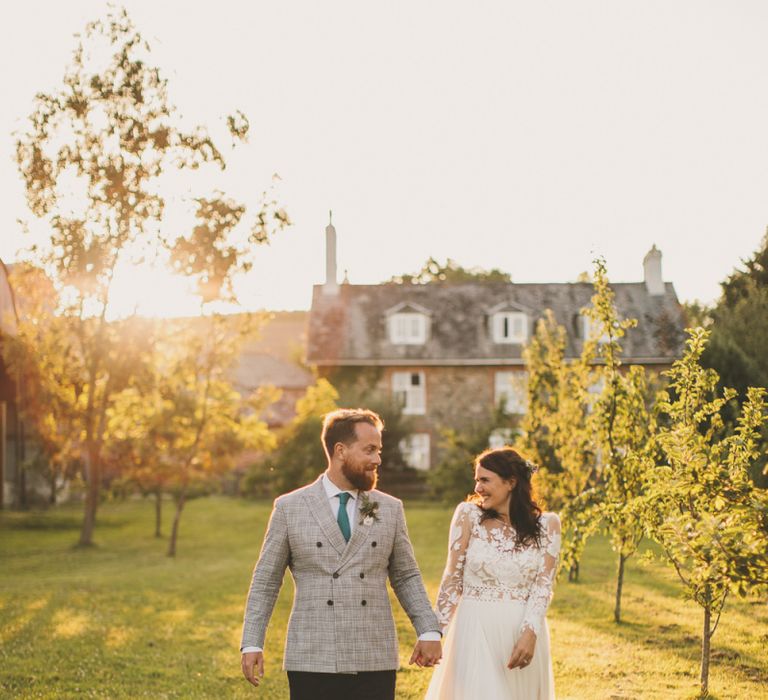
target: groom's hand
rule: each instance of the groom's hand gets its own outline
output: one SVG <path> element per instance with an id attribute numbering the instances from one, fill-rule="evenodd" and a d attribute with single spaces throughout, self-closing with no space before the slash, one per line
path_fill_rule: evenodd
<path id="1" fill-rule="evenodd" d="M 425 641 L 419 640 L 415 646 L 409 664 L 415 664 L 421 667 L 430 667 L 438 664 L 442 656 L 441 641 Z"/>
<path id="2" fill-rule="evenodd" d="M 264 661 L 263 652 L 248 652 L 242 654 L 241 663 L 243 673 L 246 679 L 255 686 L 258 686 L 264 674 Z"/>

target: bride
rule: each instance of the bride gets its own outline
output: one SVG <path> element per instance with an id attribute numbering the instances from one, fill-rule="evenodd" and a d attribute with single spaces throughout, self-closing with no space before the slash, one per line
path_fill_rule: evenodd
<path id="1" fill-rule="evenodd" d="M 443 660 L 434 672 L 425 700 L 554 700 L 554 682 L 545 614 L 551 597 L 560 547 L 560 521 L 555 513 L 542 513 L 532 496 L 531 477 L 536 468 L 510 447 L 484 451 L 475 460 L 475 497 L 457 506 L 450 528 L 448 557 L 437 599 L 436 610 L 444 635 Z"/>

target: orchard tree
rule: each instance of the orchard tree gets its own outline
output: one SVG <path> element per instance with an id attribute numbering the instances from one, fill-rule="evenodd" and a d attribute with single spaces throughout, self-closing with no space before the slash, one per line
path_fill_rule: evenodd
<path id="1" fill-rule="evenodd" d="M 521 449 L 540 466 L 535 482 L 549 508 L 559 511 L 563 522 L 564 536 L 562 563 L 568 568 L 570 582 L 578 579 L 579 563 L 588 537 L 596 531 L 597 524 L 592 516 L 594 489 L 599 477 L 592 417 L 593 393 L 591 389 L 600 377 L 594 365 L 597 351 L 597 339 L 591 336 L 585 339 L 581 354 L 571 362 L 565 359 L 565 330 L 557 324 L 551 312 L 547 312 L 546 317 L 538 322 L 534 336 L 523 353 L 529 375 L 528 388 L 528 410 L 521 423 L 522 435 L 520 442 Z"/>
<path id="2" fill-rule="evenodd" d="M 260 416 L 265 408 L 262 395 L 242 396 L 231 383 L 231 371 L 250 332 L 248 317 L 211 316 L 196 325 L 181 320 L 163 324 L 155 343 L 156 360 L 148 365 L 155 369 L 147 386 L 121 392 L 111 408 L 108 435 L 116 452 L 132 460 L 136 477 L 151 480 L 159 495 L 163 489 L 174 497 L 175 509 L 168 549 L 168 556 L 175 556 L 182 513 L 189 497 L 216 487 L 221 476 L 233 468 L 235 458 L 247 450 L 266 450 L 273 447 L 275 439 Z"/>
<path id="3" fill-rule="evenodd" d="M 177 271 L 197 276 L 198 290 L 209 300 L 231 294 L 231 276 L 249 266 L 249 254 L 275 231 L 288 223 L 287 215 L 269 199 L 260 203 L 249 232 L 238 240 L 234 233 L 245 216 L 245 205 L 228 200 L 223 194 L 201 195 L 195 200 L 197 224 L 189 235 L 172 230 L 165 219 L 166 197 L 162 194 L 172 171 L 223 169 L 226 160 L 204 128 L 185 129 L 168 101 L 166 79 L 149 62 L 149 48 L 123 10 L 86 26 L 58 91 L 37 95 L 27 131 L 17 138 L 16 156 L 31 211 L 51 228 L 49 244 L 33 251 L 31 262 L 45 270 L 62 300 L 56 312 L 69 323 L 73 345 L 67 344 L 72 359 L 61 379 L 64 393 L 77 396 L 73 404 L 79 428 L 73 449 L 81 456 L 85 471 L 86 493 L 80 545 L 91 545 L 102 481 L 102 465 L 106 416 L 118 392 L 131 384 L 119 360 L 123 350 L 114 324 L 110 323 L 115 275 L 121 265 L 170 252 Z M 228 122 L 234 139 L 244 137 L 247 124 L 239 114 Z"/>
<path id="4" fill-rule="evenodd" d="M 602 461 L 600 479 L 589 498 L 593 506 L 591 517 L 607 529 L 613 550 L 618 555 L 614 613 L 615 622 L 621 622 L 621 601 L 626 560 L 636 551 L 645 530 L 638 501 L 643 495 L 645 472 L 653 464 L 655 424 L 650 410 L 651 398 L 644 367 L 635 365 L 622 370 L 621 341 L 627 330 L 637 325 L 634 319 L 620 320 L 614 302 L 614 294 L 610 287 L 604 260 L 595 261 L 593 282 L 595 293 L 587 313 L 600 338 L 598 353 L 602 390 L 593 410 L 592 419 L 599 453 Z"/>
<path id="5" fill-rule="evenodd" d="M 647 533 L 660 544 L 683 584 L 687 593 L 703 610 L 700 683 L 702 696 L 707 696 L 712 636 L 716 631 L 726 599 L 730 592 L 743 596 L 748 594 L 751 587 L 768 584 L 768 492 L 755 486 L 750 476 L 750 468 L 760 454 L 760 432 L 766 425 L 765 388 L 749 388 L 733 431 L 726 435 L 723 431 L 722 411 L 735 394 L 733 389 L 717 391 L 718 375 L 714 370 L 702 368 L 701 359 L 709 333 L 701 328 L 690 330 L 685 355 L 666 373 L 670 379 L 669 389 L 659 395 L 657 438 L 662 457 L 662 463 L 648 472 L 648 491 L 645 498 Z"/>

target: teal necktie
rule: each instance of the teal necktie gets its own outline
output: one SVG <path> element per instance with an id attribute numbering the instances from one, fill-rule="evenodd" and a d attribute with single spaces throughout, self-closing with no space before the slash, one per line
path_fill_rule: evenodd
<path id="1" fill-rule="evenodd" d="M 346 492 L 342 492 L 338 494 L 340 503 L 337 517 L 337 521 L 343 536 L 348 543 L 351 535 L 351 529 L 346 507 L 348 502 L 352 495 Z"/>

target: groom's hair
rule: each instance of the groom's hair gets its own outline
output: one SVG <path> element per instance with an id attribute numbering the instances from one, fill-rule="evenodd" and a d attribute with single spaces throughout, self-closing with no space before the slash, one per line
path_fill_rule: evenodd
<path id="1" fill-rule="evenodd" d="M 335 444 L 339 442 L 349 445 L 356 440 L 356 424 L 361 423 L 367 423 L 382 432 L 384 424 L 380 416 L 371 410 L 359 408 L 357 409 L 340 409 L 330 412 L 324 416 L 321 438 L 327 457 L 331 458 Z"/>

